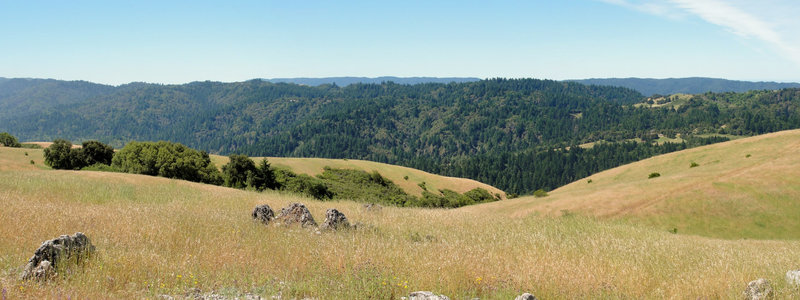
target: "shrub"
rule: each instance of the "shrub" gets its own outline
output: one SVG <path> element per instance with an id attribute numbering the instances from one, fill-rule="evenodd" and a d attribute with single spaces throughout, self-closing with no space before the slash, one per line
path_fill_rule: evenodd
<path id="1" fill-rule="evenodd" d="M 211 184 L 220 185 L 224 182 L 222 175 L 210 159 L 208 153 L 191 149 L 181 144 L 163 141 L 155 142 L 140 142 L 132 141 L 113 156 L 112 163 L 113 167 L 123 172 L 180 179 Z"/>
<path id="2" fill-rule="evenodd" d="M 480 188 L 476 188 L 471 190 L 464 193 L 464 196 L 468 197 L 470 199 L 475 203 L 490 202 L 500 198 L 498 197 L 496 198 L 491 195 L 491 193 L 484 189 Z"/>
<path id="3" fill-rule="evenodd" d="M 82 167 L 80 164 L 80 155 L 76 149 L 72 149 L 72 143 L 63 139 L 56 139 L 51 146 L 44 149 L 45 164 L 55 169 L 78 169 Z"/>
<path id="4" fill-rule="evenodd" d="M 698 167 L 699 165 L 699 164 L 695 162 L 691 162 L 690 168 Z"/>
<path id="5" fill-rule="evenodd" d="M 654 178 L 662 176 L 661 175 L 661 174 L 657 172 L 653 172 L 648 175 L 648 179 L 650 179 Z"/>
<path id="6" fill-rule="evenodd" d="M 18 141 L 17 138 L 7 132 L 1 132 L 0 135 L 0 144 L 1 144 L 6 147 L 13 147 L 18 148 L 22 146 Z"/>
<path id="7" fill-rule="evenodd" d="M 276 182 L 274 172 L 266 158 L 263 158 L 259 163 L 255 170 L 248 179 L 248 186 L 260 191 L 267 189 L 278 189 L 278 183 Z"/>
<path id="8" fill-rule="evenodd" d="M 322 180 L 332 193 L 334 199 L 348 199 L 358 201 L 384 204 L 398 206 L 409 206 L 415 199 L 396 185 L 390 180 L 384 177 L 378 171 L 366 172 L 361 170 L 345 169 L 338 169 L 325 167 L 323 173 L 317 176 L 318 179 Z"/>
<path id="9" fill-rule="evenodd" d="M 548 194 L 545 190 L 541 189 L 537 189 L 533 194 L 535 198 L 536 197 L 539 198 L 548 196 Z"/>
<path id="10" fill-rule="evenodd" d="M 83 160 L 83 166 L 91 166 L 96 164 L 111 165 L 112 160 L 114 153 L 113 147 L 98 141 L 87 141 L 82 143 L 82 148 L 77 151 L 82 153 L 81 157 Z"/>
<path id="11" fill-rule="evenodd" d="M 80 170 L 85 171 L 93 171 L 112 172 L 122 172 L 121 170 L 117 169 L 112 166 L 100 163 L 99 163 L 84 167 Z"/>
<path id="12" fill-rule="evenodd" d="M 224 186 L 242 189 L 246 188 L 248 184 L 248 178 L 253 176 L 253 174 L 256 170 L 255 163 L 248 156 L 233 154 L 229 156 L 229 162 L 222 167 L 222 172 L 224 176 Z"/>
<path id="13" fill-rule="evenodd" d="M 279 169 L 274 171 L 276 181 L 280 189 L 292 192 L 305 194 L 320 200 L 329 199 L 333 197 L 333 193 L 328 188 L 321 180 L 304 174 L 296 174 L 287 170 Z"/>
<path id="14" fill-rule="evenodd" d="M 87 141 L 82 144 L 82 148 L 76 149 L 72 149 L 72 143 L 63 139 L 56 139 L 50 147 L 44 149 L 45 163 L 55 169 L 72 169 L 77 170 L 95 164 L 101 164 L 110 165 L 114 154 L 114 149 L 110 146 L 97 141 Z"/>

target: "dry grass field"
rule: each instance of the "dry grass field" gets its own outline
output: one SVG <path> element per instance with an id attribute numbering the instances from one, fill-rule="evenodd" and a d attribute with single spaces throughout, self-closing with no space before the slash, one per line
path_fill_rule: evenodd
<path id="1" fill-rule="evenodd" d="M 547 198 L 522 198 L 466 209 L 470 210 L 483 209 L 519 216 L 537 213 L 559 216 L 564 211 L 647 225 L 660 230 L 677 229 L 679 233 L 684 233 L 731 239 L 745 238 L 756 239 L 800 239 L 800 147 L 800 130 L 792 130 L 737 140 L 663 155 L 602 172 L 552 191 Z M 649 173 L 658 172 L 660 177 L 649 179 Z M 693 161 L 697 167 L 691 167 Z"/>
<path id="2" fill-rule="evenodd" d="M 720 187 L 719 193 L 743 193 L 740 182 L 776 180 L 767 194 L 794 195 L 800 188 L 790 177 L 796 172 L 780 165 L 791 163 L 791 147 L 796 131 L 723 144 L 656 158 L 593 176 L 591 185 L 584 180 L 552 192 L 550 197 L 514 199 L 456 209 L 386 208 L 379 211 L 365 211 L 359 202 L 326 202 L 275 192 L 259 193 L 147 176 L 83 171 L 40 170 L 42 150 L 0 148 L 0 277 L 0 286 L 8 298 L 156 298 L 163 294 L 181 296 L 193 288 L 229 296 L 253 293 L 266 297 L 334 299 L 398 299 L 412 291 L 429 290 L 458 299 L 510 299 L 527 290 L 542 299 L 740 298 L 747 283 L 761 276 L 771 281 L 779 298 L 800 298 L 799 289 L 787 286 L 783 278 L 787 270 L 800 268 L 800 242 L 792 240 L 731 240 L 700 236 L 669 233 L 657 223 L 643 226 L 649 215 L 660 209 L 662 213 L 689 205 L 700 207 L 716 205 L 723 197 L 695 200 L 709 204 L 690 204 L 693 186 Z M 58 279 L 48 283 L 22 282 L 18 278 L 21 268 L 42 241 L 78 231 L 86 233 L 99 250 L 87 263 L 63 271 Z M 354 230 L 316 233 L 312 230 L 267 226 L 250 221 L 250 211 L 258 204 L 268 204 L 276 210 L 293 202 L 305 203 L 319 223 L 327 208 L 337 208 L 362 226 Z M 767 150 L 757 144 L 774 139 L 786 147 Z M 659 202 L 638 194 L 655 190 L 662 190 Z M 733 159 L 743 162 L 759 161 L 736 168 L 722 165 Z M 750 173 L 759 166 L 771 170 L 766 178 Z M 662 177 L 647 180 L 647 173 L 661 171 Z M 713 149 L 725 147 L 730 156 L 722 156 Z M 689 169 L 688 159 L 695 159 L 701 166 Z M 716 179 L 709 179 L 689 172 L 704 172 Z M 564 208 L 577 213 L 560 215 Z"/>

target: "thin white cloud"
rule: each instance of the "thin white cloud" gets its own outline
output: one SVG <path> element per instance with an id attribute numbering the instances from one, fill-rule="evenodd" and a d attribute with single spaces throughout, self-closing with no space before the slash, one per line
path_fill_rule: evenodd
<path id="1" fill-rule="evenodd" d="M 674 18 L 682 13 L 687 13 L 698 17 L 709 23 L 720 26 L 741 37 L 761 40 L 774 48 L 778 54 L 800 65 L 800 37 L 797 33 L 800 29 L 800 21 L 797 16 L 800 15 L 800 6 L 793 0 L 762 0 L 758 1 L 742 0 L 599 0 L 606 3 L 625 7 L 656 15 Z"/>

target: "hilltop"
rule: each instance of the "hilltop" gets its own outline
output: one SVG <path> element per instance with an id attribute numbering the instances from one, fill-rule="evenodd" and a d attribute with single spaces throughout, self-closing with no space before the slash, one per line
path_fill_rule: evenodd
<path id="1" fill-rule="evenodd" d="M 763 276 L 771 281 L 778 297 L 797 297 L 797 289 L 787 286 L 783 277 L 787 270 L 796 268 L 800 245 L 797 241 L 732 241 L 670 233 L 665 230 L 582 217 L 575 214 L 559 216 L 529 214 L 520 209 L 499 209 L 491 204 L 455 209 L 383 208 L 380 212 L 364 210 L 361 203 L 346 201 L 322 201 L 271 191 L 260 193 L 156 177 L 118 173 L 49 170 L 41 168 L 41 149 L 0 148 L 0 224 L 0 284 L 9 298 L 37 298 L 57 296 L 71 298 L 154 298 L 164 295 L 183 296 L 195 289 L 235 297 L 250 293 L 265 297 L 398 298 L 416 290 L 431 290 L 454 298 L 509 299 L 527 290 L 544 299 L 605 298 L 738 298 L 749 281 Z M 49 284 L 19 281 L 17 272 L 43 240 L 78 231 L 85 233 L 97 248 L 97 254 Z M 345 213 L 350 221 L 360 223 L 360 229 L 317 234 L 300 228 L 268 227 L 249 219 L 254 206 L 266 203 L 277 210 L 292 202 L 305 203 L 318 221 L 327 209 L 336 208 Z M 527 204 L 529 199 L 503 200 L 497 204 Z M 669 179 L 671 170 L 663 169 L 662 179 Z M 600 185 L 607 177 L 595 177 Z M 552 198 L 563 192 L 554 191 Z"/>
<path id="2" fill-rule="evenodd" d="M 756 136 L 667 154 L 626 165 L 592 175 L 555 190 L 546 198 L 527 197 L 499 203 L 482 205 L 468 209 L 499 211 L 518 216 L 539 213 L 557 215 L 574 213 L 636 224 L 644 224 L 658 230 L 675 230 L 679 233 L 734 239 L 800 239 L 800 202 L 796 201 L 800 196 L 800 157 L 796 154 L 800 146 L 800 129 Z M 653 172 L 659 173 L 660 177 L 648 178 Z"/>
<path id="3" fill-rule="evenodd" d="M 334 84 L 340 86 L 346 86 L 359 83 L 364 84 L 379 84 L 387 82 L 393 82 L 399 84 L 409 84 L 411 85 L 425 83 L 441 83 L 445 84 L 452 83 L 457 83 L 472 82 L 481 80 L 480 78 L 464 77 L 405 77 L 384 76 L 380 77 L 334 77 L 312 78 L 280 78 L 264 79 L 265 81 L 275 83 L 292 83 L 302 85 L 317 86 L 325 84 Z"/>
<path id="4" fill-rule="evenodd" d="M 753 90 L 776 90 L 790 88 L 800 88 L 800 83 L 789 82 L 785 83 L 781 82 L 764 82 L 742 81 L 700 77 L 693 77 L 689 78 L 671 78 L 663 79 L 641 78 L 598 78 L 575 80 L 568 80 L 585 84 L 625 87 L 636 90 L 647 96 L 656 95 L 691 94 L 700 94 L 710 92 L 714 93 L 737 92 L 745 92 Z"/>

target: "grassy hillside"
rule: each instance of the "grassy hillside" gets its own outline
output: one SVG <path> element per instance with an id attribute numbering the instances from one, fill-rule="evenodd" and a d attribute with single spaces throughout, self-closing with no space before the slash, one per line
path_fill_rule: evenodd
<path id="1" fill-rule="evenodd" d="M 270 164 L 276 167 L 286 168 L 296 173 L 314 176 L 322 173 L 325 166 L 340 169 L 355 169 L 369 172 L 376 171 L 393 182 L 410 195 L 421 196 L 423 191 L 419 184 L 423 182 L 429 191 L 434 192 L 440 189 L 449 189 L 459 193 L 463 193 L 478 187 L 482 188 L 493 194 L 499 194 L 505 199 L 505 193 L 498 188 L 470 179 L 442 176 L 411 168 L 362 160 L 310 158 L 299 158 L 267 157 Z M 220 167 L 228 162 L 228 158 L 224 156 L 211 155 L 212 161 Z M 252 158 L 257 161 L 262 158 Z"/>
<path id="2" fill-rule="evenodd" d="M 378 212 L 365 211 L 358 202 L 322 202 L 274 192 L 257 193 L 155 177 L 116 173 L 40 170 L 41 150 L 0 148 L 0 225 L 0 286 L 10 298 L 156 298 L 159 294 L 184 295 L 191 287 L 230 296 L 250 292 L 267 297 L 280 294 L 285 298 L 356 299 L 396 299 L 416 290 L 432 290 L 454 298 L 509 299 L 526 290 L 544 299 L 607 298 L 738 298 L 748 281 L 762 276 L 772 281 L 780 298 L 799 297 L 797 290 L 785 286 L 784 273 L 800 265 L 800 241 L 731 241 L 682 235 L 619 223 L 599 221 L 579 216 L 552 217 L 492 208 L 491 204 L 468 209 L 441 210 L 387 207 Z M 18 281 L 18 271 L 43 240 L 78 231 L 86 233 L 97 247 L 97 253 L 85 266 L 70 269 L 69 275 L 47 284 Z M 362 223 L 361 229 L 319 234 L 296 228 L 268 227 L 252 222 L 249 215 L 254 206 L 265 203 L 277 209 L 297 200 L 306 204 L 320 222 L 326 209 L 334 207 L 345 213 L 352 222 Z M 663 169 L 661 180 L 669 179 L 671 170 Z M 636 171 L 617 175 L 638 178 Z M 552 194 L 564 194 L 575 187 L 571 186 Z M 529 200 L 508 200 L 503 203 L 524 203 Z M 33 157 L 37 164 L 31 168 L 28 157 Z M 751 159 L 759 159 L 755 150 Z"/>
<path id="3" fill-rule="evenodd" d="M 771 239 L 800 239 L 800 176 L 800 131 L 792 130 L 743 139 L 667 154 L 602 172 L 555 190 L 546 198 L 524 198 L 472 208 L 476 210 L 499 210 L 521 217 L 535 212 L 558 215 L 566 211 L 648 225 L 656 229 L 665 231 L 675 229 L 680 233 L 726 238 Z M 660 177 L 647 179 L 652 172 L 660 173 Z M 699 166 L 690 167 L 693 161 Z"/>

